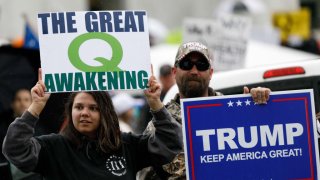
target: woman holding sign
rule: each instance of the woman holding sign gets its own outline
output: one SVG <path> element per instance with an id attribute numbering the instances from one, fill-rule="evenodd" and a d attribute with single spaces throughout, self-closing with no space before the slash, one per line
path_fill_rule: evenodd
<path id="1" fill-rule="evenodd" d="M 60 134 L 53 134 L 37 137 L 33 137 L 34 133 L 34 128 L 40 114 L 49 98 L 50 94 L 45 93 L 45 86 L 41 78 L 41 68 L 39 71 L 39 80 L 35 86 L 31 89 L 32 97 L 32 104 L 24 114 L 18 118 L 9 126 L 3 146 L 3 153 L 9 161 L 25 172 L 35 171 L 41 174 L 47 179 L 116 179 L 135 179 L 137 171 L 145 167 L 152 165 L 160 171 L 161 165 L 169 162 L 182 149 L 181 134 L 181 127 L 174 121 L 161 102 L 160 97 L 161 90 L 159 85 L 153 76 L 149 80 L 149 89 L 144 91 L 146 96 L 155 120 L 154 121 L 156 132 L 151 135 L 137 135 L 122 133 L 120 132 L 118 120 L 110 97 L 104 92 L 77 92 L 71 94 L 66 105 L 66 117 L 68 120 L 68 125 L 64 128 Z"/>

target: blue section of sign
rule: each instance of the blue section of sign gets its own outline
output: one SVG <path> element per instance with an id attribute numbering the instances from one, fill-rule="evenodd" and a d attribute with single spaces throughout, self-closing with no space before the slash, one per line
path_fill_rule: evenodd
<path id="1" fill-rule="evenodd" d="M 295 92 L 289 93 L 271 95 L 267 105 L 256 105 L 252 102 L 252 98 L 247 96 L 229 97 L 218 99 L 199 100 L 183 102 L 184 114 L 184 124 L 187 147 L 186 151 L 188 158 L 188 173 L 189 179 L 205 180 L 220 179 L 298 179 L 317 179 L 317 169 L 315 144 L 315 140 L 312 120 L 313 118 L 310 92 Z"/>

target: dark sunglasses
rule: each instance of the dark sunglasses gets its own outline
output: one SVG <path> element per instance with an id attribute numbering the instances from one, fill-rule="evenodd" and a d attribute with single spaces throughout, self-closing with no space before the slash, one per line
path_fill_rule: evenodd
<path id="1" fill-rule="evenodd" d="M 210 67 L 210 66 L 209 62 L 205 59 L 198 60 L 194 62 L 192 60 L 188 58 L 185 58 L 181 60 L 176 63 L 176 66 L 182 69 L 183 70 L 191 70 L 195 64 L 195 67 L 196 65 L 197 70 L 201 71 L 205 71 L 209 69 Z"/>

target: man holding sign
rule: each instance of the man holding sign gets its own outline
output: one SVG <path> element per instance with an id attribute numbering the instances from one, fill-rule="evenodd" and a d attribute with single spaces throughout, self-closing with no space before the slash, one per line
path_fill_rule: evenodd
<path id="1" fill-rule="evenodd" d="M 178 50 L 175 61 L 173 71 L 179 90 L 179 92 L 172 101 L 165 106 L 175 119 L 178 123 L 182 124 L 181 115 L 180 99 L 189 98 L 199 97 L 218 96 L 223 94 L 214 91 L 210 86 L 209 88 L 209 83 L 213 74 L 212 55 L 204 44 L 197 42 L 189 42 L 181 45 Z M 172 177 L 169 178 L 176 179 L 185 179 L 185 171 L 184 152 L 178 154 L 174 160 L 170 163 L 164 166 L 163 167 L 167 173 Z M 271 89 L 258 87 L 250 90 L 246 87 L 244 87 L 244 93 L 246 94 L 250 92 L 255 102 L 259 104 L 265 104 L 269 98 L 270 90 Z M 151 121 L 145 131 L 146 134 L 152 133 L 155 130 Z M 156 175 L 151 175 L 154 177 Z"/>
<path id="2" fill-rule="evenodd" d="M 249 95 L 238 95 L 189 99 L 185 99 L 181 100 L 183 123 L 184 137 L 186 157 L 187 176 L 189 180 L 234 179 L 307 179 L 311 180 L 320 179 L 318 175 L 319 163 L 316 122 L 315 118 L 313 94 L 313 90 L 298 90 L 292 91 L 275 92 L 271 95 L 267 106 L 259 106 L 253 103 Z"/>

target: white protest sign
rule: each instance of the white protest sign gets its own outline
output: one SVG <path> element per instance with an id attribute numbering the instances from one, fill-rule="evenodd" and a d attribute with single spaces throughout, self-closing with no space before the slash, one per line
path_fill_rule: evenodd
<path id="1" fill-rule="evenodd" d="M 92 91 L 99 90 L 117 90 L 140 89 L 145 89 L 147 85 L 151 65 L 150 60 L 150 53 L 149 36 L 147 22 L 147 15 L 145 11 L 86 11 L 82 12 L 60 12 L 42 13 L 38 14 L 38 28 L 40 45 L 41 65 L 43 73 L 43 79 L 47 88 L 48 92 Z"/>
<path id="2" fill-rule="evenodd" d="M 244 65 L 245 58 L 247 46 L 247 41 L 249 36 L 251 25 L 251 20 L 245 17 L 232 15 L 223 15 L 212 19 L 201 19 L 189 18 L 184 20 L 183 26 L 183 38 L 184 42 L 195 41 L 199 41 L 205 44 L 213 51 L 214 59 L 214 68 L 216 71 L 227 70 L 242 68 Z"/>

